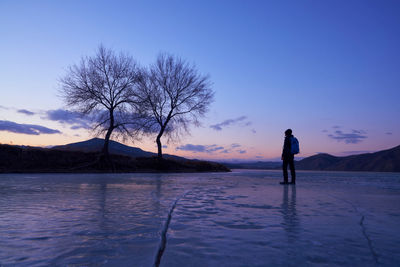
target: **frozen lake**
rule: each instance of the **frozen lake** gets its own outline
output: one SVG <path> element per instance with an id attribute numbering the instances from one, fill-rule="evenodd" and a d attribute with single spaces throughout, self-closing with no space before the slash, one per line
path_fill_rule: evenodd
<path id="1" fill-rule="evenodd" d="M 231 173 L 191 174 L 0 174 L 0 266 L 153 266 L 159 258 L 162 266 L 312 266 L 331 265 L 350 266 L 400 266 L 400 174 L 386 173 L 299 172 L 296 186 L 283 186 L 278 183 L 282 180 L 280 171 L 264 171 L 238 170 Z M 163 251 L 163 241 L 167 241 Z"/>

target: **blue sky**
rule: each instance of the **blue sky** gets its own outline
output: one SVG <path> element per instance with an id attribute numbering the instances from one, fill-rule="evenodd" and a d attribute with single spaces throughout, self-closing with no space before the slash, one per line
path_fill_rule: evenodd
<path id="1" fill-rule="evenodd" d="M 190 136 L 185 136 L 174 143 L 166 144 L 165 152 L 196 158 L 213 158 L 269 159 L 279 157 L 282 145 L 284 129 L 291 128 L 300 141 L 302 156 L 323 152 L 341 155 L 386 149 L 400 144 L 400 125 L 397 118 L 400 114 L 400 74 L 400 1 L 167 1 L 4 1 L 0 1 L 0 91 L 0 142 L 45 146 L 79 141 L 92 137 L 86 129 L 71 121 L 56 119 L 48 114 L 68 109 L 58 96 L 58 79 L 64 75 L 67 67 L 78 62 L 82 56 L 93 55 L 100 43 L 115 50 L 129 52 L 142 66 L 152 63 L 160 52 L 172 53 L 196 64 L 200 72 L 209 74 L 216 94 L 215 100 L 201 128 L 192 128 Z M 151 151 L 157 151 L 153 138 L 147 138 L 133 144 Z M 18 132 L 13 122 L 36 133 Z M 25 125 L 42 126 L 54 131 L 38 131 Z M 28 114 L 19 110 L 34 112 Z"/>

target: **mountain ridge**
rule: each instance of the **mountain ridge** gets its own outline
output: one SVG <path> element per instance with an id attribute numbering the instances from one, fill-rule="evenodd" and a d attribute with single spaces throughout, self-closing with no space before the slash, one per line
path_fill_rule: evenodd
<path id="1" fill-rule="evenodd" d="M 383 172 L 400 172 L 400 145 L 392 148 L 371 153 L 366 153 L 341 157 L 323 153 L 318 154 L 296 161 L 296 169 L 301 170 L 341 171 L 360 171 Z M 98 138 L 94 138 L 89 140 L 63 145 L 55 146 L 49 149 L 55 151 L 74 152 L 99 153 L 104 145 L 104 139 Z M 133 147 L 122 144 L 116 141 L 110 140 L 109 150 L 111 154 L 126 156 L 133 158 L 153 158 L 157 156 L 156 153 L 145 151 L 137 147 Z M 234 163 L 220 162 L 229 168 L 236 169 L 281 169 L 281 162 L 266 162 L 258 161 L 256 162 L 242 162 Z M 188 159 L 181 157 L 172 155 L 164 154 L 165 159 L 184 161 L 188 161 Z M 20 146 L 23 150 L 30 147 Z"/>
<path id="2" fill-rule="evenodd" d="M 345 156 L 345 157 L 334 156 L 327 153 L 321 153 L 300 160 L 295 162 L 296 168 L 298 170 L 312 170 L 335 171 L 360 171 L 383 172 L 400 172 L 400 145 L 392 148 L 371 153 L 364 153 L 356 155 Z M 279 162 L 263 162 L 260 161 L 256 162 L 249 162 L 229 163 L 223 162 L 223 164 L 232 169 L 280 169 L 283 163 Z"/>
<path id="3" fill-rule="evenodd" d="M 298 170 L 316 170 L 339 171 L 362 171 L 385 172 L 400 172 L 400 145 L 392 148 L 371 153 L 366 153 L 342 157 L 337 157 L 324 153 L 305 158 L 295 163 Z"/>

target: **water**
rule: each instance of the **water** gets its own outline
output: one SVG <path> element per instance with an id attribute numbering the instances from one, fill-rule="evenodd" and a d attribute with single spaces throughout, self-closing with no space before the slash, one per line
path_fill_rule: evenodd
<path id="1" fill-rule="evenodd" d="M 284 186 L 277 184 L 281 179 L 281 173 L 276 171 L 254 171 L 246 170 L 229 173 L 193 174 L 0 174 L 0 266 L 154 266 L 164 233 L 166 240 L 165 249 L 162 254 L 160 266 L 322 266 L 372 266 L 377 265 L 398 266 L 400 262 L 400 174 L 388 173 L 304 172 L 298 172 L 297 186 Z"/>

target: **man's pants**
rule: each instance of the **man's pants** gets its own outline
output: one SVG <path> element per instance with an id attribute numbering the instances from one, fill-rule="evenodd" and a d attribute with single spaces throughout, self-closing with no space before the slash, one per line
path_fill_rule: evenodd
<path id="1" fill-rule="evenodd" d="M 291 173 L 291 178 L 292 178 L 291 182 L 294 183 L 295 183 L 296 177 L 294 162 L 294 158 L 293 156 L 289 158 L 290 159 L 284 158 L 282 167 L 283 169 L 284 182 L 288 182 L 288 173 L 287 169 L 288 165 L 289 165 Z"/>

